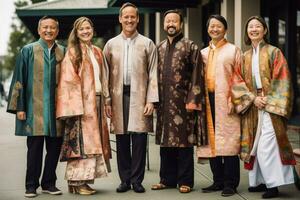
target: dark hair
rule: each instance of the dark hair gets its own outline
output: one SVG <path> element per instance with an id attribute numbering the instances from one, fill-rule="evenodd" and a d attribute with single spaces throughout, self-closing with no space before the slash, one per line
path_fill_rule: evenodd
<path id="1" fill-rule="evenodd" d="M 40 25 L 43 20 L 50 19 L 54 20 L 57 24 L 57 28 L 59 28 L 59 23 L 57 19 L 58 18 L 56 18 L 52 16 L 43 16 L 43 17 L 39 19 L 38 26 L 39 29 L 40 27 Z"/>
<path id="2" fill-rule="evenodd" d="M 132 3 L 128 2 L 127 2 L 123 4 L 119 10 L 119 16 L 122 16 L 122 11 L 127 7 L 132 7 L 136 9 L 137 18 L 139 16 L 139 12 L 137 7 Z"/>
<path id="3" fill-rule="evenodd" d="M 167 10 L 164 14 L 164 18 L 165 18 L 167 14 L 171 13 L 175 13 L 179 15 L 180 19 L 180 22 L 183 23 L 183 16 L 180 10 L 176 9 L 172 9 L 174 10 Z"/>
<path id="4" fill-rule="evenodd" d="M 266 34 L 264 34 L 264 38 L 263 36 L 264 41 L 268 43 L 268 38 L 269 30 L 267 25 L 265 21 L 262 17 L 258 16 L 251 16 L 247 21 L 245 27 L 244 41 L 246 45 L 251 45 L 251 41 L 248 35 L 248 32 L 247 31 L 249 22 L 254 19 L 258 20 L 263 26 L 264 30 L 267 30 Z"/>
<path id="5" fill-rule="evenodd" d="M 208 19 L 206 24 L 206 28 L 208 29 L 210 21 L 212 20 L 210 19 L 215 19 L 221 22 L 223 25 L 226 31 L 228 27 L 228 25 L 226 20 L 223 16 L 219 15 L 215 14 L 216 15 L 211 15 Z"/>

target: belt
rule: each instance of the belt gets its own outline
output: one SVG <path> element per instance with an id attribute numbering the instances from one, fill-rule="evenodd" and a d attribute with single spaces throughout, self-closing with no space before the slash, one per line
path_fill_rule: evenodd
<path id="1" fill-rule="evenodd" d="M 264 96 L 263 91 L 263 90 L 264 89 L 260 88 L 256 90 L 257 96 Z"/>
<path id="2" fill-rule="evenodd" d="M 123 85 L 123 94 L 130 94 L 130 85 Z"/>

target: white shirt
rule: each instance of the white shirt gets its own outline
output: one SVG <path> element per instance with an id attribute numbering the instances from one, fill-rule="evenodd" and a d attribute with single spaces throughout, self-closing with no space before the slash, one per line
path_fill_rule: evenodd
<path id="1" fill-rule="evenodd" d="M 51 56 L 51 50 L 53 47 L 55 43 L 54 42 L 50 48 L 48 48 L 48 53 L 50 59 Z"/>
<path id="2" fill-rule="evenodd" d="M 262 87 L 261 79 L 260 75 L 259 60 L 259 46 L 258 44 L 256 48 L 257 49 L 253 48 L 252 61 L 252 75 L 254 78 L 255 79 L 256 89 L 261 89 Z"/>
<path id="3" fill-rule="evenodd" d="M 88 54 L 92 63 L 94 72 L 95 87 L 96 93 L 98 93 L 102 91 L 102 88 L 100 80 L 100 72 L 99 65 L 97 61 L 91 48 L 89 47 L 87 47 L 88 51 Z"/>
<path id="4" fill-rule="evenodd" d="M 132 65 L 131 67 L 132 59 L 132 42 L 131 38 L 128 38 L 124 40 L 124 49 L 125 49 L 124 53 L 123 66 L 124 66 L 123 81 L 124 85 L 130 85 L 131 81 L 131 77 Z"/>

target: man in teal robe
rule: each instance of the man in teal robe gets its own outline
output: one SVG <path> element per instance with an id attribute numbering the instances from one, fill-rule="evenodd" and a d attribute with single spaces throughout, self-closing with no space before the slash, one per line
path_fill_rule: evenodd
<path id="1" fill-rule="evenodd" d="M 54 18 L 46 16 L 40 19 L 38 26 L 38 31 L 40 39 L 23 47 L 20 52 L 17 58 L 13 77 L 10 88 L 9 94 L 7 111 L 16 115 L 16 121 L 15 134 L 18 136 L 27 136 L 27 159 L 26 182 L 26 188 L 25 197 L 37 197 L 36 190 L 40 186 L 39 179 L 41 174 L 43 155 L 43 146 L 45 140 L 47 153 L 45 160 L 43 174 L 41 181 L 42 192 L 53 194 L 61 194 L 60 190 L 56 188 L 55 184 L 56 180 L 56 168 L 60 152 L 62 140 L 61 133 L 59 125 L 56 121 L 55 110 L 56 87 L 60 68 L 60 63 L 63 58 L 65 50 L 61 45 L 56 44 L 55 40 L 58 34 L 58 21 Z"/>

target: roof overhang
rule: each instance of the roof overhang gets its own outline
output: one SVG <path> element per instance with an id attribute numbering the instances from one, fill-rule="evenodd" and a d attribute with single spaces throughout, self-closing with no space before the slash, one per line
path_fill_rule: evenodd
<path id="1" fill-rule="evenodd" d="M 130 2 L 134 4 L 138 7 L 158 8 L 168 9 L 169 8 L 174 8 L 191 7 L 195 7 L 198 5 L 199 1 L 197 0 L 157 0 L 131 0 Z M 108 6 L 113 7 L 119 7 L 123 4 L 129 1 L 127 0 L 109 0 L 108 5 Z"/>
<path id="2" fill-rule="evenodd" d="M 63 39 L 67 38 L 72 28 L 74 21 L 79 17 L 84 16 L 88 17 L 93 21 L 95 30 L 98 35 L 104 34 L 111 29 L 114 29 L 118 22 L 118 14 L 119 10 L 118 8 L 108 7 L 107 4 L 108 0 L 53 0 L 55 1 L 50 1 L 38 3 L 26 6 L 16 9 L 16 13 L 21 20 L 32 33 L 35 37 L 39 37 L 37 32 L 38 22 L 40 18 L 46 15 L 55 17 L 59 20 L 60 28 L 58 39 Z"/>
<path id="3" fill-rule="evenodd" d="M 84 16 L 88 17 L 92 20 L 94 24 L 95 32 L 99 35 L 105 34 L 104 32 L 108 31 L 110 28 L 114 29 L 114 25 L 118 24 L 118 8 L 109 8 L 107 9 L 61 9 L 39 10 L 16 10 L 17 15 L 26 26 L 32 33 L 35 37 L 39 37 L 37 32 L 38 22 L 40 18 L 46 15 L 55 17 L 59 20 L 60 27 L 58 39 L 63 39 L 67 38 L 72 28 L 74 21 L 79 17 Z"/>

